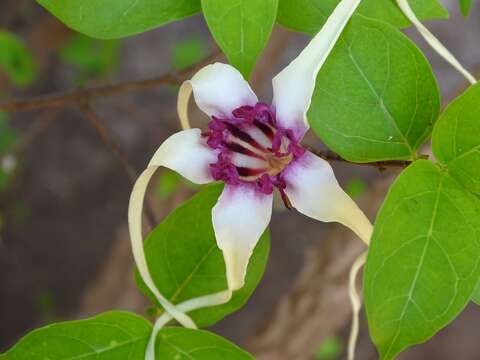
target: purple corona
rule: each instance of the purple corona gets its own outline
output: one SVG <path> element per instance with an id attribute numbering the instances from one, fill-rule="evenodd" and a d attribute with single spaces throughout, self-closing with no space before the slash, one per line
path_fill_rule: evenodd
<path id="1" fill-rule="evenodd" d="M 214 115 L 208 125 L 208 132 L 203 134 L 209 147 L 217 152 L 217 162 L 209 164 L 211 174 L 214 180 L 222 181 L 229 185 L 237 185 L 250 186 L 260 193 L 268 195 L 273 193 L 274 187 L 278 189 L 286 206 L 291 207 L 285 192 L 286 184 L 282 176 L 283 172 L 293 162 L 304 154 L 305 150 L 293 136 L 293 132 L 282 128 L 277 124 L 274 111 L 266 104 L 259 102 L 253 106 L 247 105 L 234 109 L 229 117 L 219 118 Z"/>

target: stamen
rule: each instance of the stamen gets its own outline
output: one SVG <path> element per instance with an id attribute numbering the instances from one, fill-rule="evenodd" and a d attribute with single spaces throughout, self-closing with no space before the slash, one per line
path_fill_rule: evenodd
<path id="1" fill-rule="evenodd" d="M 286 154 L 285 156 L 272 156 L 268 157 L 267 161 L 270 166 L 269 173 L 270 175 L 275 176 L 279 174 L 292 160 L 294 155 L 290 154 Z"/>
<path id="2" fill-rule="evenodd" d="M 275 115 L 268 105 L 258 102 L 254 107 L 250 106 L 243 106 L 231 111 L 234 117 L 222 119 L 213 117 L 209 125 L 207 144 L 212 148 L 219 151 L 218 162 L 209 165 L 212 176 L 215 180 L 221 180 L 230 185 L 250 184 L 254 186 L 257 191 L 264 194 L 271 194 L 276 186 L 287 209 L 292 207 L 289 199 L 285 191 L 286 185 L 281 176 L 284 169 L 293 161 L 305 153 L 305 149 L 299 144 L 292 131 L 276 127 Z"/>
<path id="3" fill-rule="evenodd" d="M 273 186 L 272 182 L 270 178 L 267 174 L 263 174 L 258 180 L 256 184 L 258 190 L 263 193 L 266 194 L 272 194 L 273 190 Z"/>
<path id="4" fill-rule="evenodd" d="M 239 144 L 234 142 L 230 142 L 225 144 L 228 149 L 235 152 L 253 157 L 260 159 L 265 160 L 265 158 L 255 152 L 252 151 Z"/>
<path id="5" fill-rule="evenodd" d="M 255 169 L 244 167 L 239 167 L 237 166 L 236 168 L 239 175 L 239 176 L 244 177 L 259 176 L 257 175 L 263 174 L 268 170 L 264 169 Z"/>
<path id="6" fill-rule="evenodd" d="M 261 122 L 258 120 L 254 120 L 253 124 L 260 130 L 271 140 L 272 140 L 274 136 L 274 132 L 272 128 L 266 124 Z"/>
<path id="7" fill-rule="evenodd" d="M 272 123 L 274 122 L 274 118 L 271 110 L 269 105 L 260 102 L 256 104 L 254 108 L 255 112 L 256 113 L 255 118 L 261 122 L 266 123 Z"/>
<path id="8" fill-rule="evenodd" d="M 232 111 L 232 113 L 235 118 L 242 119 L 249 123 L 250 123 L 254 120 L 255 116 L 255 111 L 254 107 L 248 105 L 246 106 L 242 106 Z"/>
<path id="9" fill-rule="evenodd" d="M 227 127 L 230 132 L 234 136 L 256 148 L 261 150 L 265 150 L 265 148 L 261 145 L 247 133 L 243 131 L 234 125 L 230 124 L 227 124 Z"/>
<path id="10" fill-rule="evenodd" d="M 285 206 L 288 210 L 291 210 L 293 208 L 291 202 L 288 197 L 284 190 L 284 189 L 279 188 L 279 192 L 281 196 L 281 198 Z"/>

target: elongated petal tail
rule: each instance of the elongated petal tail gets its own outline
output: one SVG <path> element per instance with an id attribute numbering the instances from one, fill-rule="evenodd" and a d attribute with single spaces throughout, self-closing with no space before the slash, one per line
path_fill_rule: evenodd
<path id="1" fill-rule="evenodd" d="M 128 218 L 130 235 L 132 250 L 137 268 L 145 283 L 168 313 L 185 327 L 197 328 L 195 324 L 188 315 L 178 309 L 163 296 L 157 288 L 150 274 L 147 264 L 143 246 L 142 225 L 142 212 L 145 193 L 149 182 L 157 167 L 149 167 L 139 177 L 136 182 L 130 198 L 128 214 Z"/>
<path id="2" fill-rule="evenodd" d="M 408 2 L 408 0 L 397 0 L 398 5 L 405 15 L 413 24 L 431 47 L 442 57 L 449 63 L 472 84 L 476 84 L 476 79 L 469 71 L 465 69 L 455 57 L 426 27 L 422 24 L 413 11 Z"/>
<path id="3" fill-rule="evenodd" d="M 306 114 L 311 102 L 311 98 L 314 90 L 317 74 L 327 58 L 347 23 L 359 4 L 361 0 L 342 0 L 337 6 L 317 35 L 311 41 L 298 57 L 294 60 L 273 79 L 273 92 L 274 94 L 273 105 L 276 111 L 277 121 L 285 128 L 292 129 L 295 133 L 297 140 L 301 138 L 308 129 Z"/>
<path id="4" fill-rule="evenodd" d="M 338 222 L 348 227 L 358 235 L 364 242 L 368 244 L 372 233 L 372 226 L 369 220 L 353 200 L 345 193 L 336 180 L 333 170 L 328 162 L 307 151 L 304 156 L 300 158 L 288 168 L 285 172 L 284 178 L 287 186 L 285 191 L 293 206 L 300 212 L 312 218 L 325 222 Z"/>
<path id="5" fill-rule="evenodd" d="M 145 194 L 150 180 L 158 167 L 164 166 L 179 173 L 191 181 L 202 184 L 210 182 L 212 179 L 208 169 L 209 163 L 216 161 L 216 154 L 202 142 L 201 134 L 199 129 L 190 129 L 174 134 L 163 143 L 154 155 L 150 163 L 137 180 L 132 191 L 129 204 L 128 215 L 129 227 L 132 249 L 136 265 L 145 283 L 168 313 L 184 326 L 195 328 L 196 326 L 189 316 L 179 310 L 162 295 L 154 283 L 147 265 L 143 247 L 142 222 L 142 213 Z"/>

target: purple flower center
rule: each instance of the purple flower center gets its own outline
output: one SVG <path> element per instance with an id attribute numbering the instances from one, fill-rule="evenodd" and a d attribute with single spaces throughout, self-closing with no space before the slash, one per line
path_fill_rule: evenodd
<path id="1" fill-rule="evenodd" d="M 242 106 L 234 110 L 230 118 L 218 118 L 214 116 L 208 125 L 208 132 L 203 135 L 207 138 L 208 146 L 218 151 L 218 159 L 216 163 L 210 164 L 210 170 L 214 179 L 223 181 L 228 184 L 237 185 L 244 184 L 253 184 L 259 192 L 270 195 L 275 187 L 279 189 L 283 198 L 284 194 L 285 183 L 282 178 L 282 171 L 295 159 L 303 155 L 305 150 L 294 138 L 292 131 L 288 129 L 283 129 L 276 124 L 275 114 L 268 105 L 259 102 L 254 106 Z"/>

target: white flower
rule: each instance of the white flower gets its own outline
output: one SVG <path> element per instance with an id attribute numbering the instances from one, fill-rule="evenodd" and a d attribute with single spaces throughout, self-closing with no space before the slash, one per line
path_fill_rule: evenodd
<path id="1" fill-rule="evenodd" d="M 225 184 L 223 192 L 212 211 L 212 220 L 217 243 L 224 255 L 229 291 L 237 290 L 243 286 L 249 259 L 256 244 L 270 221 L 272 210 L 273 191 L 279 191 L 286 206 L 291 207 L 308 216 L 324 222 L 339 222 L 350 228 L 367 243 L 373 230 L 370 222 L 349 196 L 341 189 L 328 162 L 308 151 L 299 144 L 309 127 L 306 117 L 314 88 L 316 76 L 360 0 L 342 0 L 323 28 L 298 57 L 273 79 L 273 101 L 271 106 L 260 102 L 240 73 L 230 65 L 216 63 L 203 68 L 181 87 L 179 99 L 179 114 L 183 122 L 188 124 L 186 107 L 192 90 L 197 106 L 211 118 L 208 130 L 190 129 L 179 132 L 168 138 L 159 148 L 138 180 L 132 193 L 129 211 L 130 230 L 137 265 L 146 283 L 171 315 L 186 326 L 193 326 L 187 315 L 170 303 L 158 292 L 148 272 L 142 247 L 141 212 L 145 191 L 150 178 L 158 167 L 163 166 L 172 169 L 198 185 L 222 180 Z"/>

